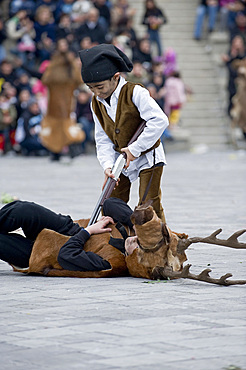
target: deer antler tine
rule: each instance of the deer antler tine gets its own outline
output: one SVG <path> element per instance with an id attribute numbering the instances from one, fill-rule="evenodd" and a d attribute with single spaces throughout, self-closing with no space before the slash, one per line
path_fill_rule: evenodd
<path id="1" fill-rule="evenodd" d="M 227 280 L 228 278 L 234 276 L 230 273 L 228 273 L 220 277 L 219 281 L 221 281 L 222 282 Z"/>
<path id="2" fill-rule="evenodd" d="M 215 237 L 222 232 L 222 228 L 220 228 L 218 229 L 211 234 L 210 237 Z"/>
<path id="3" fill-rule="evenodd" d="M 213 270 L 210 269 L 206 269 L 202 271 L 198 276 L 198 278 L 202 278 L 201 279 L 205 278 L 210 277 L 209 273 Z"/>
<path id="4" fill-rule="evenodd" d="M 236 235 L 238 237 L 245 233 L 246 231 L 246 229 L 241 229 L 243 230 L 239 230 L 232 235 Z"/>
<path id="5" fill-rule="evenodd" d="M 232 234 L 227 240 L 232 242 L 236 242 L 239 243 L 238 240 L 237 241 L 238 237 L 239 237 L 246 232 L 246 229 L 241 229 L 243 230 L 240 230 Z M 241 244 L 246 246 L 246 243 L 240 243 Z"/>
<path id="6" fill-rule="evenodd" d="M 181 239 L 178 241 L 177 250 L 178 253 L 182 253 L 193 243 L 200 243 L 198 242 L 217 245 L 238 249 L 246 249 L 246 243 L 244 242 L 239 242 L 237 238 L 246 232 L 246 229 L 240 230 L 231 235 L 228 239 L 221 239 L 217 238 L 217 235 L 221 233 L 222 229 L 220 228 L 219 228 L 210 235 L 206 237 L 193 237 L 186 239 Z"/>
<path id="7" fill-rule="evenodd" d="M 230 273 L 228 273 L 222 276 L 218 279 L 218 284 L 222 285 L 226 285 L 226 286 L 230 285 L 234 285 L 235 283 L 236 282 L 231 280 L 227 280 L 228 278 L 234 276 Z"/>
<path id="8" fill-rule="evenodd" d="M 208 274 L 212 271 L 210 269 L 206 269 L 204 270 L 198 275 L 193 274 L 189 272 L 189 270 L 191 266 L 191 264 L 187 264 L 183 269 L 182 271 L 173 271 L 172 267 L 167 266 L 163 267 L 157 266 L 153 269 L 152 274 L 152 278 L 155 279 L 168 278 L 175 279 L 182 278 L 186 278 L 199 281 L 203 281 L 205 282 L 214 284 L 227 286 L 240 284 L 241 285 L 246 284 L 246 280 L 226 280 L 230 277 L 232 277 L 232 273 L 228 273 L 224 275 L 219 278 L 213 278 Z"/>
<path id="9" fill-rule="evenodd" d="M 183 278 L 188 277 L 190 272 L 189 271 L 191 266 L 193 265 L 190 264 L 188 264 L 184 266 L 183 270 L 178 273 L 181 275 L 178 275 L 182 278 L 183 276 Z"/>

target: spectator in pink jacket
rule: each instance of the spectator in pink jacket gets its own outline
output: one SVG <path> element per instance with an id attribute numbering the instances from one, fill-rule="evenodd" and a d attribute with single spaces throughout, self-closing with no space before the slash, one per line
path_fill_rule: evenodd
<path id="1" fill-rule="evenodd" d="M 183 105 L 186 101 L 185 85 L 180 76 L 179 72 L 174 72 L 166 79 L 164 87 L 165 91 L 165 103 L 164 110 L 169 119 L 170 126 L 178 124 L 180 119 L 180 112 Z"/>

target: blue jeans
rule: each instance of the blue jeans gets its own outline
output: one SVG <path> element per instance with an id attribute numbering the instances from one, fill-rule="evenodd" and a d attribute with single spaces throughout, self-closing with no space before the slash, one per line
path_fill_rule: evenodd
<path id="1" fill-rule="evenodd" d="M 25 150 L 26 150 L 27 154 L 28 153 L 35 151 L 48 151 L 41 143 L 36 136 L 32 136 L 25 139 L 20 143 L 21 148 Z"/>
<path id="2" fill-rule="evenodd" d="M 83 117 L 79 117 L 78 120 L 79 124 L 80 122 L 80 127 L 84 130 L 86 137 L 85 141 L 80 145 L 82 145 L 82 149 L 85 150 L 86 146 L 87 143 L 91 141 L 92 141 L 92 133 L 94 125 L 95 124 L 87 119 L 88 118 Z"/>
<path id="3" fill-rule="evenodd" d="M 149 33 L 149 37 L 151 44 L 154 43 L 157 45 L 158 51 L 158 56 L 161 56 L 162 54 L 162 47 L 161 42 L 160 35 L 158 30 L 153 30 L 149 29 L 148 32 Z"/>
<path id="4" fill-rule="evenodd" d="M 197 9 L 196 14 L 196 18 L 194 28 L 194 38 L 199 39 L 201 38 L 203 25 L 204 20 L 206 15 L 208 16 L 208 29 L 209 31 L 213 31 L 215 24 L 218 10 L 218 6 L 209 6 L 200 5 Z"/>
<path id="5" fill-rule="evenodd" d="M 0 47 L 0 64 L 6 57 L 6 50 L 1 44 Z"/>

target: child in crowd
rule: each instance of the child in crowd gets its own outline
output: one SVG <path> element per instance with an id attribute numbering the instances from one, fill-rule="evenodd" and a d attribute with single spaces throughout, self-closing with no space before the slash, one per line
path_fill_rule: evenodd
<path id="1" fill-rule="evenodd" d="M 30 81 L 30 77 L 28 73 L 29 72 L 23 71 L 25 70 L 20 70 L 17 74 L 17 79 L 15 83 L 15 85 L 17 89 L 17 93 L 20 94 L 20 93 L 23 89 L 25 90 L 29 90 L 30 93 L 32 89 Z"/>
<path id="2" fill-rule="evenodd" d="M 180 112 L 182 107 L 186 100 L 185 86 L 180 76 L 180 72 L 174 72 L 166 79 L 164 87 L 165 89 L 165 103 L 164 110 L 167 115 L 169 118 L 170 126 L 176 125 L 179 123 L 180 119 Z"/>
<path id="3" fill-rule="evenodd" d="M 10 60 L 9 60 L 6 59 L 2 61 L 0 65 L 0 93 L 4 87 L 5 83 L 8 82 L 12 85 L 14 85 L 17 78 L 16 71 L 12 64 Z"/>
<path id="4" fill-rule="evenodd" d="M 134 83 L 140 83 L 144 85 L 148 84 L 150 81 L 150 75 L 139 61 L 135 61 L 134 63 L 133 61 L 133 67 L 132 71 L 128 74 L 128 80 Z"/>
<path id="5" fill-rule="evenodd" d="M 31 94 L 29 90 L 28 89 L 25 89 L 21 90 L 18 96 L 18 100 L 16 105 L 17 115 L 17 121 L 22 114 L 27 108 L 28 104 L 28 102 L 31 98 Z"/>
<path id="6" fill-rule="evenodd" d="M 165 162 L 165 155 L 160 139 L 163 132 L 168 125 L 168 119 L 162 110 L 144 87 L 127 81 L 121 76 L 120 72 L 130 72 L 134 66 L 124 53 L 113 45 L 102 44 L 79 52 L 82 63 L 82 79 L 94 94 L 91 105 L 95 126 L 95 136 L 98 159 L 105 172 L 105 185 L 108 177 L 114 177 L 111 170 L 115 161 L 121 152 L 125 152 L 127 157 L 125 168 L 120 176 L 119 184 L 114 190 L 111 196 L 122 199 L 127 203 L 129 199 L 131 183 L 140 177 L 139 193 L 139 203 L 141 202 L 148 186 L 146 199 L 152 199 L 154 208 L 159 218 L 166 222 L 161 202 L 161 191 L 160 186 L 163 169 Z M 135 142 L 128 146 L 129 141 L 143 120 L 147 123 L 144 130 Z"/>
<path id="7" fill-rule="evenodd" d="M 76 112 L 77 121 L 81 126 L 82 130 L 85 132 L 86 136 L 85 141 L 81 143 L 83 152 L 87 152 L 86 151 L 87 144 L 93 142 L 93 136 L 94 124 L 92 114 L 90 107 L 91 99 L 92 95 L 90 91 L 90 90 L 85 87 L 86 88 L 80 88 L 77 92 L 77 98 L 76 109 L 75 114 Z"/>
<path id="8" fill-rule="evenodd" d="M 16 140 L 19 144 L 22 150 L 23 154 L 30 155 L 31 153 L 38 154 L 41 152 L 44 153 L 48 153 L 47 149 L 41 144 L 39 137 L 39 133 L 41 130 L 41 124 L 42 116 L 36 99 L 34 97 L 28 101 L 27 108 L 23 112 L 18 120 L 17 125 L 15 136 Z"/>
<path id="9" fill-rule="evenodd" d="M 15 138 L 16 118 L 17 114 L 15 106 L 12 104 L 5 91 L 3 91 L 0 96 L 0 155 L 3 155 L 7 150 L 7 144 L 9 141 L 11 149 L 14 149 L 16 142 L 15 143 Z"/>

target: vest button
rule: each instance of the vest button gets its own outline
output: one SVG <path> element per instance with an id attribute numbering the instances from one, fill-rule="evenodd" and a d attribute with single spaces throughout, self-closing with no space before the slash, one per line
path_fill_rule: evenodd
<path id="1" fill-rule="evenodd" d="M 120 129 L 116 128 L 115 131 L 116 134 L 119 134 L 120 133 Z"/>

